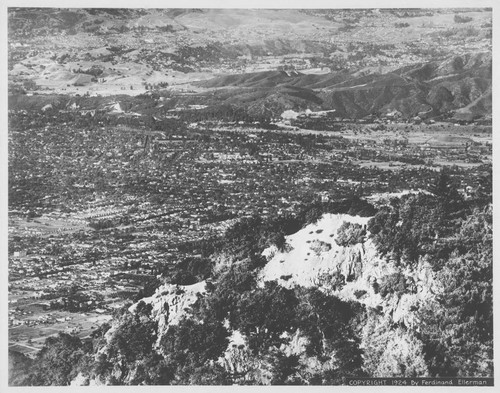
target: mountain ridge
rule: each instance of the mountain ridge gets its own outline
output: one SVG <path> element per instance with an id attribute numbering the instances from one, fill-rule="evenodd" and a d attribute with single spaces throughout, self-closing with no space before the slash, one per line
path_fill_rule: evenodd
<path id="1" fill-rule="evenodd" d="M 374 74 L 358 77 L 350 78 L 344 73 L 336 73 L 321 75 L 304 75 L 298 71 L 291 75 L 283 71 L 269 71 L 256 73 L 222 76 L 204 81 L 196 82 L 195 85 L 210 89 L 233 88 L 230 100 L 234 103 L 238 101 L 238 94 L 244 94 L 249 89 L 265 94 L 269 91 L 268 97 L 278 92 L 282 95 L 295 96 L 301 99 L 302 107 L 309 105 L 319 106 L 324 110 L 335 110 L 338 117 L 358 118 L 373 114 L 380 114 L 397 110 L 406 118 L 417 116 L 434 117 L 460 110 L 460 117 L 470 119 L 488 115 L 491 102 L 489 90 L 491 86 L 491 57 L 485 57 L 484 53 L 453 57 L 442 62 L 435 62 L 407 67 L 384 74 Z M 468 64 L 460 73 L 448 67 L 453 63 Z M 296 95 L 290 92 L 289 88 L 296 89 L 303 94 Z M 304 108 L 285 106 L 283 110 Z M 482 107 L 472 105 L 482 101 Z"/>

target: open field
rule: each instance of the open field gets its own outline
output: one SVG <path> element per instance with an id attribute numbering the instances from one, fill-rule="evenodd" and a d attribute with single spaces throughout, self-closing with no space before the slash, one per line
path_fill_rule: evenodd
<path id="1" fill-rule="evenodd" d="M 12 217 L 9 221 L 9 226 L 13 234 L 20 231 L 35 233 L 45 236 L 55 233 L 65 232 L 69 233 L 89 229 L 88 225 L 85 221 L 72 219 L 63 219 L 65 218 L 56 219 L 49 217 L 39 217 L 32 220 L 29 220 L 18 217 Z"/>
<path id="2" fill-rule="evenodd" d="M 420 168 L 424 166 L 428 166 L 437 170 L 442 166 L 455 165 L 464 168 L 471 168 L 491 162 L 492 132 L 491 126 L 466 125 L 456 125 L 448 123 L 422 124 L 395 123 L 386 125 L 383 129 L 374 130 L 375 124 L 363 125 L 346 123 L 342 131 L 323 131 L 303 129 L 292 127 L 282 128 L 274 132 L 344 138 L 368 150 L 381 151 L 386 149 L 388 145 L 401 144 L 400 148 L 395 148 L 394 152 L 401 156 L 404 151 L 429 156 L 431 160 L 426 164 L 412 164 L 408 162 L 399 162 L 395 159 L 387 160 L 380 159 L 374 160 L 353 160 L 352 164 L 362 167 L 375 167 L 381 169 L 395 171 L 405 168 Z M 476 162 L 470 162 L 466 153 L 471 147 L 482 150 L 481 160 Z M 231 128 L 218 127 L 216 131 L 221 131 L 250 133 L 259 132 L 259 129 Z M 324 158 L 310 158 L 310 162 L 326 162 Z M 344 151 L 333 149 L 332 153 L 342 154 Z M 293 162 L 288 159 L 281 162 Z M 457 153 L 453 155 L 447 154 L 451 152 Z"/>
<path id="3" fill-rule="evenodd" d="M 27 354 L 31 354 L 40 350 L 48 337 L 56 335 L 60 332 L 76 333 L 80 338 L 86 337 L 101 324 L 108 321 L 112 318 L 111 315 L 105 315 L 92 312 L 81 314 L 57 311 L 49 314 L 58 322 L 44 325 L 40 324 L 32 326 L 20 325 L 9 328 L 9 348 Z M 30 316 L 32 320 L 36 320 L 40 315 L 36 313 Z"/>

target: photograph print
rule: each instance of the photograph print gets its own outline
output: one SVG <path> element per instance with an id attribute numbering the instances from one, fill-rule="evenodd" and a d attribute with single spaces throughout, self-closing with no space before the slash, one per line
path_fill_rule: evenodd
<path id="1" fill-rule="evenodd" d="M 8 341 L 8 386 L 226 385 L 469 386 L 493 386 L 493 375 L 492 8 L 52 8 L 39 5 L 35 8 L 10 5 L 6 10 L 7 38 L 8 188 Z"/>

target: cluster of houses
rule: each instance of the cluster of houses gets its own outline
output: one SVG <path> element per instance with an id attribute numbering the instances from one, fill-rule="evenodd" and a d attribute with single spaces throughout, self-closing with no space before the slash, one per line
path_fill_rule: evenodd
<path id="1" fill-rule="evenodd" d="M 491 147 L 472 143 L 462 146 L 409 146 L 405 143 L 385 143 L 383 139 L 344 138 L 341 132 L 321 135 L 266 131 L 230 125 L 205 130 L 202 125 L 183 133 L 168 133 L 147 134 L 138 130 L 99 129 L 66 135 L 67 129 L 44 129 L 27 133 L 29 137 L 18 139 L 13 146 L 19 157 L 39 158 L 37 168 L 20 168 L 13 174 L 24 181 L 15 183 L 21 193 L 32 177 L 48 173 L 61 187 L 48 189 L 45 207 L 39 209 L 42 217 L 34 217 L 29 225 L 11 225 L 9 229 L 9 292 L 12 298 L 36 300 L 42 294 L 57 297 L 61 289 L 73 284 L 79 284 L 85 291 L 104 295 L 103 313 L 111 314 L 114 307 L 138 291 L 145 279 L 155 277 L 165 264 L 174 264 L 190 254 L 178 246 L 220 235 L 238 219 L 255 214 L 265 217 L 286 212 L 293 213 L 299 204 L 319 200 L 325 202 L 347 193 L 363 195 L 373 192 L 385 192 L 400 188 L 425 188 L 433 171 L 412 170 L 400 171 L 357 166 L 360 161 L 377 161 L 416 158 L 429 160 L 439 154 L 448 159 L 465 154 L 474 157 L 480 154 L 491 155 Z M 10 222 L 28 222 L 29 201 L 13 200 Z M 309 111 L 295 116 L 324 118 L 335 114 Z M 31 320 L 30 315 L 17 315 L 17 320 Z M 97 229 L 88 224 L 100 222 L 107 223 Z M 71 228 L 63 231 L 52 231 L 52 228 Z M 473 185 L 465 182 L 464 190 Z"/>

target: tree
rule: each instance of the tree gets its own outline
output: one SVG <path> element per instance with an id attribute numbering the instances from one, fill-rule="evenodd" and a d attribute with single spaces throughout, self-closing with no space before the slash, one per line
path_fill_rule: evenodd
<path id="1" fill-rule="evenodd" d="M 359 224 L 356 223 L 344 222 L 340 227 L 337 232 L 338 236 L 335 240 L 338 245 L 346 247 L 348 246 L 352 246 L 356 244 L 364 242 L 364 238 L 366 234 L 366 230 Z"/>
<path id="2" fill-rule="evenodd" d="M 140 318 L 141 317 L 145 317 L 149 319 L 151 318 L 151 314 L 152 310 L 153 307 L 151 303 L 146 304 L 142 300 L 138 302 L 138 303 L 135 311 L 137 316 Z"/>
<path id="3" fill-rule="evenodd" d="M 32 370 L 33 366 L 33 360 L 23 354 L 15 351 L 9 350 L 8 358 L 9 360 L 9 371 L 8 382 L 9 386 L 25 386 L 29 384 L 29 375 Z"/>
<path id="4" fill-rule="evenodd" d="M 445 202 L 432 195 L 419 194 L 406 196 L 400 199 L 394 199 L 390 206 L 382 208 L 368 223 L 367 229 L 371 232 L 374 243 L 381 254 L 395 259 L 397 263 L 412 264 L 417 262 L 419 257 L 429 253 L 437 252 L 441 249 L 434 245 L 435 238 L 447 236 L 453 230 L 454 224 L 449 218 L 450 213 L 445 212 Z"/>
<path id="5" fill-rule="evenodd" d="M 133 315 L 130 313 L 125 313 L 121 318 L 119 325 L 109 342 L 109 352 L 112 358 L 123 358 L 127 363 L 131 363 L 148 355 L 151 353 L 153 344 L 156 340 L 157 326 L 157 322 L 152 320 L 141 318 L 139 314 Z"/>
<path id="6" fill-rule="evenodd" d="M 276 281 L 265 283 L 264 288 L 258 288 L 248 292 L 244 293 L 238 301 L 236 309 L 235 328 L 239 329 L 248 337 L 250 348 L 256 353 L 263 351 L 267 351 L 270 346 L 278 346 L 287 341 L 281 337 L 284 332 L 292 332 L 296 329 L 295 314 L 295 307 L 299 303 L 293 291 L 279 286 Z"/>
<path id="7" fill-rule="evenodd" d="M 176 379 L 178 383 L 188 383 L 193 378 L 198 381 L 208 379 L 205 374 L 208 370 L 220 372 L 216 368 L 211 362 L 221 356 L 227 347 L 229 334 L 227 330 L 221 322 L 212 320 L 199 323 L 191 319 L 183 318 L 178 325 L 170 326 L 166 333 L 162 338 L 160 344 L 162 351 L 165 355 L 166 362 L 175 370 Z"/>
<path id="8" fill-rule="evenodd" d="M 356 315 L 365 313 L 362 309 L 358 310 L 350 303 L 342 301 L 336 297 L 327 295 L 316 289 L 301 290 L 297 295 L 301 300 L 297 312 L 298 326 L 309 340 L 309 344 L 305 352 L 310 356 L 318 355 L 318 358 L 331 361 L 332 370 L 336 371 L 327 378 L 336 378 L 340 376 L 362 375 L 362 352 L 359 346 L 359 338 L 352 326 Z"/>
<path id="9" fill-rule="evenodd" d="M 280 233 L 275 233 L 271 241 L 275 245 L 278 250 L 282 252 L 286 250 L 287 243 L 284 235 L 283 232 L 278 232 Z"/>
<path id="10" fill-rule="evenodd" d="M 161 281 L 156 277 L 154 277 L 150 279 L 145 283 L 143 288 L 139 290 L 138 294 L 135 296 L 134 301 L 138 301 L 143 298 L 152 296 L 155 292 L 157 288 L 161 285 Z"/>
<path id="11" fill-rule="evenodd" d="M 296 375 L 300 367 L 299 359 L 299 355 L 291 355 L 287 356 L 280 351 L 273 354 L 271 362 L 272 364 L 272 373 L 273 377 L 271 381 L 271 385 L 300 384 L 300 380 L 297 375 Z"/>
<path id="12" fill-rule="evenodd" d="M 211 293 L 206 297 L 201 299 L 199 307 L 200 309 L 201 319 L 212 318 L 219 321 L 228 318 L 231 324 L 234 325 L 237 314 L 237 303 L 242 294 L 252 289 L 256 284 L 255 278 L 256 274 L 251 268 L 251 262 L 247 260 L 233 265 L 226 271 L 222 274 Z"/>
<path id="13" fill-rule="evenodd" d="M 309 209 L 306 214 L 305 217 L 305 223 L 308 224 L 313 224 L 315 223 L 322 217 L 323 213 L 319 208 L 314 207 L 310 209 Z"/>
<path id="14" fill-rule="evenodd" d="M 135 367 L 133 378 L 130 382 L 131 385 L 167 385 L 171 383 L 175 377 L 175 368 L 164 360 L 163 356 L 153 352 L 151 355 L 138 362 Z"/>
<path id="15" fill-rule="evenodd" d="M 431 375 L 448 376 L 493 376 L 493 333 L 492 264 L 493 259 L 492 246 L 492 210 L 490 205 L 483 210 L 476 209 L 462 224 L 457 237 L 457 243 L 466 245 L 464 253 L 457 249 L 444 263 L 436 277 L 442 288 L 435 303 L 426 305 L 419 311 L 422 322 L 421 335 Z"/>
<path id="16" fill-rule="evenodd" d="M 60 333 L 55 337 L 48 337 L 44 346 L 38 354 L 29 378 L 29 385 L 36 385 L 34 386 L 46 385 L 67 386 L 78 374 L 81 367 L 85 364 L 87 356 L 84 345 L 78 337 L 64 333 Z"/>
<path id="17" fill-rule="evenodd" d="M 492 188 L 493 190 L 492 181 L 492 170 L 490 167 L 487 172 L 478 178 L 477 183 L 478 183 L 477 188 L 475 193 L 475 197 L 484 203 L 491 203 L 492 197 Z"/>
<path id="18" fill-rule="evenodd" d="M 443 168 L 440 172 L 439 175 L 429 187 L 429 191 L 438 197 L 440 201 L 448 204 L 454 202 L 461 201 L 462 199 L 457 190 L 456 184 L 452 179 L 447 169 Z"/>

